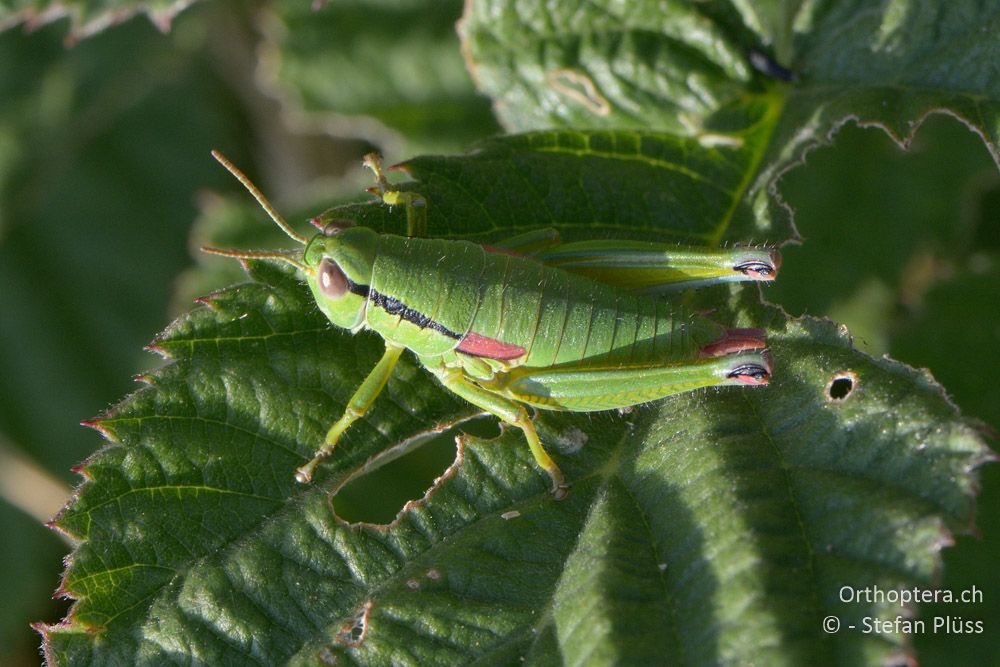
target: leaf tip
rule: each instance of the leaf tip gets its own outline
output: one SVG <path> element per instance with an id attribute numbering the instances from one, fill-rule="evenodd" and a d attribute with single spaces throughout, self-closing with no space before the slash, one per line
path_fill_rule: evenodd
<path id="1" fill-rule="evenodd" d="M 215 311 L 219 310 L 218 299 L 218 292 L 200 296 L 193 299 L 194 302 Z"/>
<path id="2" fill-rule="evenodd" d="M 73 533 L 70 529 L 64 526 L 60 523 L 66 513 L 69 509 L 69 504 L 67 504 L 50 520 L 44 523 L 46 527 L 59 535 L 69 544 L 74 547 L 84 540 L 84 536 Z M 53 596 L 54 600 L 56 596 L 69 597 L 74 597 L 68 591 L 65 586 L 65 580 L 66 574 L 64 573 L 62 581 Z M 73 553 L 69 553 L 64 560 L 67 570 L 72 562 Z"/>
<path id="3" fill-rule="evenodd" d="M 78 423 L 82 426 L 96 430 L 102 433 L 104 428 L 102 425 L 101 418 L 99 417 L 88 419 L 82 420 Z"/>
<path id="4" fill-rule="evenodd" d="M 159 356 L 163 359 L 170 359 L 171 355 L 166 348 L 162 346 L 163 341 L 162 337 L 158 337 L 151 342 L 143 347 L 144 351 L 153 353 Z"/>
<path id="5" fill-rule="evenodd" d="M 43 643 L 42 647 L 45 658 L 45 664 L 56 664 L 52 659 L 49 648 L 50 638 L 51 632 L 58 627 L 39 621 L 29 623 L 30 628 L 42 636 Z"/>
<path id="6" fill-rule="evenodd" d="M 983 438 L 995 442 L 1000 438 L 1000 434 L 992 425 L 982 421 L 978 420 L 972 423 L 973 429 Z M 991 463 L 1000 461 L 1000 456 L 991 449 L 986 448 L 983 454 L 983 458 L 978 464 Z"/>
<path id="7" fill-rule="evenodd" d="M 77 599 L 66 587 L 64 578 L 52 594 L 50 599 L 57 600 L 68 600 Z M 51 528 L 58 529 L 58 526 L 50 525 Z M 53 524 L 52 521 L 45 525 Z"/>
<path id="8" fill-rule="evenodd" d="M 112 442 L 118 442 L 118 437 L 114 430 L 107 425 L 104 415 L 90 419 L 82 420 L 79 425 L 95 430 L 108 440 Z M 81 467 L 85 465 L 84 463 L 76 467 Z"/>

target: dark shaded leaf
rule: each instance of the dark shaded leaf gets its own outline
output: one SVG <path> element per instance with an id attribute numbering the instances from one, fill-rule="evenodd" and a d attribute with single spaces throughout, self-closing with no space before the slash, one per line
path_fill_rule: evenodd
<path id="1" fill-rule="evenodd" d="M 497 127 L 490 112 L 489 100 L 475 92 L 460 52 L 454 25 L 462 9 L 459 0 L 412 0 L 388 3 L 377 0 L 354 0 L 323 3 L 320 8 L 296 0 L 275 3 L 267 32 L 268 65 L 263 74 L 294 115 L 305 113 L 337 135 L 364 137 L 391 153 L 410 153 L 421 150 L 459 150 L 473 140 L 496 133 Z"/>

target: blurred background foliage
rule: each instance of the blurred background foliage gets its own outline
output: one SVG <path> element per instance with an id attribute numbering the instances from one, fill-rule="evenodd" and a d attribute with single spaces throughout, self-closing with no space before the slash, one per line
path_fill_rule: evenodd
<path id="1" fill-rule="evenodd" d="M 194 248 L 209 239 L 222 246 L 275 247 L 275 233 L 208 152 L 217 147 L 243 167 L 293 221 L 307 218 L 336 202 L 365 197 L 361 155 L 376 148 L 394 162 L 421 152 L 455 152 L 499 131 L 486 99 L 474 94 L 453 28 L 462 3 L 419 0 L 396 3 L 355 0 L 309 9 L 306 2 L 288 0 L 271 4 L 219 2 L 196 4 L 176 18 L 167 34 L 140 16 L 67 47 L 69 20 L 0 32 L 0 455 L 0 586 L 9 602 L 0 608 L 0 665 L 37 665 L 39 638 L 27 627 L 30 621 L 56 622 L 67 611 L 65 602 L 51 600 L 68 546 L 42 525 L 79 480 L 70 470 L 102 444 L 99 436 L 78 426 L 133 389 L 129 377 L 158 362 L 141 348 L 198 294 L 242 279 L 236 264 L 202 256 Z M 764 294 L 793 314 L 827 315 L 849 326 L 860 349 L 930 369 L 966 414 L 998 428 L 1000 359 L 1000 174 L 979 138 L 951 117 L 935 116 L 920 129 L 908 153 L 901 151 L 882 131 L 847 125 L 830 146 L 816 150 L 779 182 L 779 194 L 792 207 L 804 244 L 786 247 L 782 278 Z M 989 592 L 983 604 L 921 610 L 987 620 L 984 636 L 924 635 L 914 640 L 924 664 L 972 664 L 974 656 L 998 659 L 1000 511 L 1000 472 L 993 465 L 983 470 L 977 536 L 963 536 L 945 555 L 944 588 L 976 586 Z M 379 484 L 401 489 L 383 508 L 366 506 L 363 493 L 343 494 L 341 514 L 376 520 L 391 516 L 447 465 L 454 447 L 447 435 L 429 449 L 383 470 Z M 57 483 L 43 488 L 31 470 Z"/>

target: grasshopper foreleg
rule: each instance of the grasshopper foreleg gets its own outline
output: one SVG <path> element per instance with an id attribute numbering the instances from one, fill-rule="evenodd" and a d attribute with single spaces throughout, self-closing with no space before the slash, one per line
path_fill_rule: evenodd
<path id="1" fill-rule="evenodd" d="M 545 450 L 539 438 L 526 408 L 517 402 L 504 398 L 468 380 L 461 370 L 444 368 L 438 369 L 430 368 L 445 387 L 471 403 L 487 411 L 508 423 L 521 429 L 537 464 L 548 474 L 552 481 L 552 493 L 556 500 L 564 499 L 568 492 L 568 486 L 560 469 Z"/>
<path id="2" fill-rule="evenodd" d="M 341 436 L 353 422 L 366 413 L 386 384 L 404 348 L 387 343 L 385 352 L 380 360 L 351 397 L 343 415 L 329 430 L 322 445 L 310 461 L 296 470 L 295 477 L 298 482 L 305 483 L 310 482 L 318 464 L 331 454 Z"/>

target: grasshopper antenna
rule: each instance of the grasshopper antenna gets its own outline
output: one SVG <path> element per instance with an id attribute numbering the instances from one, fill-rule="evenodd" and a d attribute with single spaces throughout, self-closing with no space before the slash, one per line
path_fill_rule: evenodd
<path id="1" fill-rule="evenodd" d="M 249 192 L 285 234 L 302 245 L 306 245 L 309 239 L 297 233 L 284 219 L 270 203 L 259 189 L 242 172 L 217 150 L 212 150 L 211 155 L 236 178 Z"/>
<path id="2" fill-rule="evenodd" d="M 228 257 L 243 259 L 274 259 L 283 261 L 294 266 L 305 273 L 310 273 L 310 269 L 304 264 L 295 258 L 296 253 L 289 253 L 278 251 L 249 251 L 229 249 L 222 249 L 209 246 L 201 246 L 201 250 L 207 253 Z"/>

